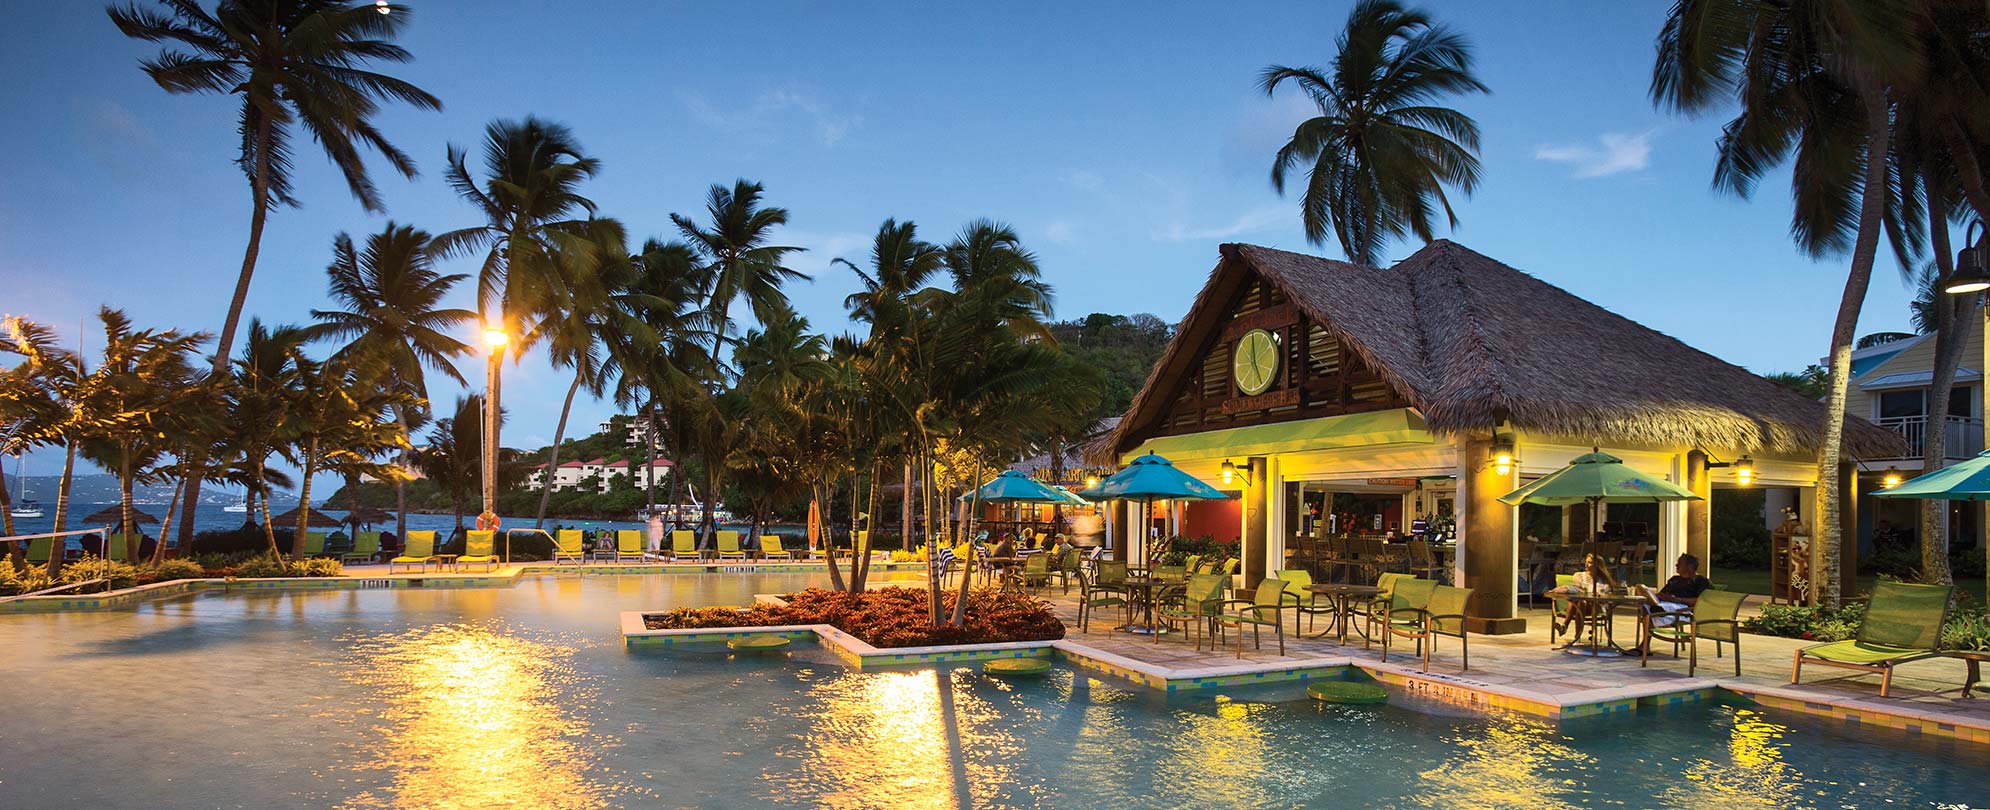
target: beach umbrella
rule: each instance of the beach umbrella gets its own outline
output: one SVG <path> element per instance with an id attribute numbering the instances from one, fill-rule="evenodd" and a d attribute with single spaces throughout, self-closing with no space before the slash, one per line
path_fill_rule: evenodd
<path id="1" fill-rule="evenodd" d="M 88 524 L 107 523 L 116 523 L 122 519 L 122 507 L 114 505 L 98 511 L 82 519 L 82 523 Z M 131 516 L 133 524 L 158 523 L 158 519 L 151 515 L 134 507 L 131 512 Z"/>
<path id="2" fill-rule="evenodd" d="M 999 503 L 1058 503 L 1067 502 L 1057 491 L 1028 477 L 1022 473 L 1014 470 L 1006 470 L 974 491 L 962 495 L 958 500 L 971 501 L 978 497 L 980 501 Z"/>
<path id="3" fill-rule="evenodd" d="M 322 528 L 337 528 L 343 525 L 342 522 L 319 511 L 314 510 L 309 513 L 308 526 Z M 273 525 L 294 524 L 298 516 L 299 508 L 294 508 L 270 519 Z"/>
<path id="4" fill-rule="evenodd" d="M 1135 459 L 1125 468 L 1103 479 L 1095 486 L 1080 490 L 1077 494 L 1089 500 L 1137 500 L 1142 502 L 1142 527 L 1154 500 L 1220 500 L 1230 498 L 1228 494 L 1174 467 L 1168 459 L 1150 452 Z M 1143 527 L 1141 534 L 1144 545 L 1146 532 Z"/>
<path id="5" fill-rule="evenodd" d="M 1701 499 L 1697 494 L 1661 478 L 1647 474 L 1624 464 L 1620 458 L 1594 450 L 1573 460 L 1565 467 L 1502 496 L 1497 500 L 1510 505 L 1531 504 L 1553 506 L 1589 505 L 1591 512 L 1590 528 L 1593 532 L 1598 526 L 1596 519 L 1597 505 L 1601 503 L 1651 503 Z"/>
<path id="6" fill-rule="evenodd" d="M 1871 493 L 1877 498 L 1905 498 L 1935 500 L 1979 501 L 1990 500 L 1990 450 L 1957 464 L 1906 481 L 1896 486 Z"/>

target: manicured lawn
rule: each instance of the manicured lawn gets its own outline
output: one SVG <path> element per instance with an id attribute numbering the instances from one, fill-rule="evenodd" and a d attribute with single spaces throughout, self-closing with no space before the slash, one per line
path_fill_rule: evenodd
<path id="1" fill-rule="evenodd" d="M 1717 570 L 1713 579 L 1717 585 L 1726 589 L 1764 595 L 1770 592 L 1770 572 L 1766 570 Z M 1971 599 L 1979 601 L 1983 598 L 1985 584 L 1981 576 L 1968 576 L 1960 579 L 1957 584 L 1970 595 Z M 1870 590 L 1877 577 L 1872 575 L 1865 575 L 1858 578 L 1858 586 L 1861 591 Z"/>

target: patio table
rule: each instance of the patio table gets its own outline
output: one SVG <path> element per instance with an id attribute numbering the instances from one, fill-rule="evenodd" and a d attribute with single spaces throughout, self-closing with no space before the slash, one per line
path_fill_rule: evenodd
<path id="1" fill-rule="evenodd" d="M 1972 693 L 1975 686 L 1981 681 L 1980 668 L 1980 662 L 1990 661 L 1990 651 L 1970 650 L 1950 650 L 1940 653 L 1945 657 L 1960 659 L 1967 663 L 1967 672 L 1962 691 L 1962 697 L 1967 698 L 1973 697 Z"/>
<path id="2" fill-rule="evenodd" d="M 1156 625 L 1153 619 L 1155 589 L 1171 586 L 1175 583 L 1144 576 L 1130 576 L 1122 582 L 1133 602 L 1133 613 L 1138 619 L 1116 628 L 1131 634 L 1146 635 L 1159 635 L 1167 633 L 1169 629 Z"/>
<path id="3" fill-rule="evenodd" d="M 433 556 L 439 573 L 446 568 L 452 573 L 457 570 L 457 562 L 459 555 L 453 554 L 437 554 Z"/>
<path id="4" fill-rule="evenodd" d="M 1582 620 L 1586 627 L 1578 629 L 1576 640 L 1563 647 L 1571 653 L 1593 657 L 1616 657 L 1628 652 L 1614 641 L 1614 619 L 1617 611 L 1626 608 L 1634 609 L 1638 622 L 1637 640 L 1642 644 L 1648 632 L 1648 614 L 1641 607 L 1651 603 L 1642 596 L 1597 593 L 1566 595 L 1562 597 L 1573 604 L 1590 606 Z M 1586 651 L 1579 647 L 1582 629 L 1587 629 L 1590 636 Z"/>
<path id="5" fill-rule="evenodd" d="M 1374 586 L 1335 583 L 1308 585 L 1307 591 L 1327 596 L 1334 607 L 1334 621 L 1328 630 L 1322 632 L 1314 638 L 1324 638 L 1329 634 L 1337 634 L 1337 642 L 1345 644 L 1348 626 L 1351 622 L 1353 607 L 1357 600 L 1371 600 L 1382 592 L 1381 588 Z"/>

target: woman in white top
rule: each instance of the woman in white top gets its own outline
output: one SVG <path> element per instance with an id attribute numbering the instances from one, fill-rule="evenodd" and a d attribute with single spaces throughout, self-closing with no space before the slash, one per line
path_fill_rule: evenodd
<path id="1" fill-rule="evenodd" d="M 1553 588 L 1550 592 L 1571 595 L 1605 593 L 1613 591 L 1619 586 L 1610 571 L 1608 563 L 1596 554 L 1587 554 L 1585 558 L 1583 569 L 1574 575 L 1571 584 Z M 1570 601 L 1567 617 L 1570 623 L 1586 615 L 1591 608 L 1590 604 Z"/>

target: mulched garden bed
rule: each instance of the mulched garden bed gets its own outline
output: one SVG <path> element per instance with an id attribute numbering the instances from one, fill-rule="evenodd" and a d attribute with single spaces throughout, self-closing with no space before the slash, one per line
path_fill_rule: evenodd
<path id="1" fill-rule="evenodd" d="M 726 628 L 816 624 L 829 624 L 880 648 L 1053 640 L 1065 637 L 1065 627 L 1045 604 L 1023 594 L 985 590 L 970 592 L 965 626 L 931 624 L 926 589 L 891 587 L 853 594 L 815 588 L 784 596 L 787 606 L 757 605 L 744 610 L 731 608 L 686 608 L 643 616 L 648 629 Z M 943 604 L 950 615 L 956 597 L 951 591 L 942 595 Z"/>

